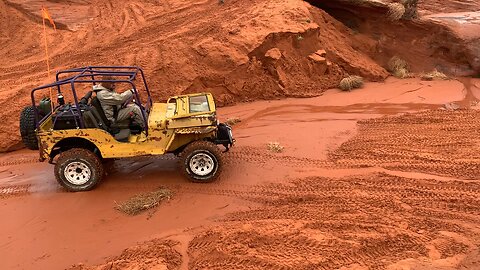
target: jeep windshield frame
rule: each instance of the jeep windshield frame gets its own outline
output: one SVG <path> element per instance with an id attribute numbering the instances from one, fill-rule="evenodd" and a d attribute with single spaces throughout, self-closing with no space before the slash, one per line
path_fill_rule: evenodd
<path id="1" fill-rule="evenodd" d="M 60 105 L 58 103 L 51 112 L 41 119 L 39 119 L 39 112 L 36 106 L 35 93 L 39 91 L 51 88 L 56 88 L 57 94 L 61 94 L 61 86 L 70 84 L 70 88 L 73 96 L 75 108 L 77 112 L 78 122 L 81 129 L 85 128 L 85 123 L 83 117 L 82 111 L 80 110 L 79 101 L 75 88 L 75 84 L 82 83 L 91 83 L 92 87 L 98 83 L 104 82 L 121 83 L 125 83 L 130 84 L 135 94 L 135 104 L 140 105 L 143 118 L 146 124 L 148 120 L 145 110 L 151 108 L 153 104 L 148 86 L 142 68 L 135 66 L 89 66 L 87 67 L 77 68 L 59 71 L 56 74 L 56 82 L 34 88 L 31 92 L 31 99 L 35 114 L 35 120 L 37 128 L 47 119 L 51 116 Z M 139 73 L 148 97 L 145 106 L 141 104 L 141 99 L 134 82 L 138 76 Z M 115 78 L 111 80 L 102 80 L 103 76 L 109 76 Z M 148 136 L 148 125 L 145 125 L 145 130 Z M 61 79 L 61 75 L 69 75 L 65 78 Z"/>

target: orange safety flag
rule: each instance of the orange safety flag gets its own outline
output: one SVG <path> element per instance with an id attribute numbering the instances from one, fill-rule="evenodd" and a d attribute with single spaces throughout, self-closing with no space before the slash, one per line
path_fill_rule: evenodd
<path id="1" fill-rule="evenodd" d="M 49 78 L 50 76 L 50 67 L 48 51 L 48 46 L 46 28 L 45 20 L 47 20 L 50 22 L 56 32 L 56 26 L 53 20 L 48 11 L 45 7 L 42 6 L 41 13 L 42 13 L 43 29 L 44 35 L 45 49 L 47 68 L 47 73 Z M 53 99 L 52 88 L 50 88 L 51 111 L 53 112 L 54 108 Z"/>
<path id="2" fill-rule="evenodd" d="M 49 20 L 49 21 L 55 30 L 56 30 L 56 26 L 53 20 L 48 11 L 45 7 L 42 7 L 41 11 L 42 13 L 42 19 L 45 20 Z"/>

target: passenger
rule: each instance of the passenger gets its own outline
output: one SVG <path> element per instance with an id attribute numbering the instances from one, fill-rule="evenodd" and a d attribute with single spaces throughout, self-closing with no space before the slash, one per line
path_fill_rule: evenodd
<path id="1" fill-rule="evenodd" d="M 115 82 L 102 82 L 93 86 L 93 91 L 95 92 L 97 97 L 108 120 L 112 122 L 120 122 L 128 119 L 132 119 L 134 124 L 138 125 L 143 129 L 145 128 L 145 124 L 142 115 L 141 108 L 136 104 L 125 104 L 128 100 L 132 98 L 134 94 L 134 90 L 132 89 L 126 91 L 120 94 L 115 91 Z M 107 76 L 102 78 L 102 80 L 116 80 L 112 77 Z M 115 111 L 118 113 L 115 119 Z"/>

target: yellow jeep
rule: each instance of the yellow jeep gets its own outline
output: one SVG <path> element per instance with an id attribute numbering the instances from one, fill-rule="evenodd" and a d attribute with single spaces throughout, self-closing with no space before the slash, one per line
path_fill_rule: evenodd
<path id="1" fill-rule="evenodd" d="M 211 93 L 203 93 L 175 96 L 168 99 L 166 103 L 153 103 L 142 69 L 135 67 L 108 67 L 102 66 L 71 69 L 58 72 L 54 83 L 38 87 L 32 90 L 32 106 L 25 107 L 20 118 L 21 135 L 26 146 L 31 149 L 39 149 L 41 162 L 47 160 L 55 164 L 54 173 L 58 183 L 69 191 L 84 191 L 93 189 L 100 181 L 104 175 L 103 163 L 105 160 L 131 157 L 161 155 L 172 153 L 180 157 L 180 166 L 185 175 L 193 182 L 210 182 L 218 177 L 222 168 L 222 154 L 217 145 L 222 145 L 226 148 L 225 153 L 234 143 L 231 127 L 217 121 L 215 103 Z M 103 82 L 119 83 L 130 85 L 134 94 L 132 99 L 126 102 L 138 105 L 141 109 L 143 119 L 146 124 L 144 128 L 132 125 L 131 121 L 120 123 L 111 123 L 106 117 L 100 102 L 92 91 L 88 91 L 82 98 L 77 97 L 76 86 L 95 85 Z M 41 104 L 36 105 L 36 96 L 41 90 L 54 89 L 58 98 L 56 102 L 43 98 Z M 138 78 L 142 83 L 141 87 L 146 93 L 143 103 L 135 82 Z M 69 102 L 63 91 L 68 88 L 71 93 Z"/>

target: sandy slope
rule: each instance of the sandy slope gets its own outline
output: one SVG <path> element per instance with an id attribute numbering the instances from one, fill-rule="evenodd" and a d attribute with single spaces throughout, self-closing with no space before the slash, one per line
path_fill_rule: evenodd
<path id="1" fill-rule="evenodd" d="M 55 33 L 50 30 L 48 36 L 53 70 L 69 67 L 107 64 L 128 65 L 138 65 L 145 69 L 155 98 L 161 100 L 172 94 L 201 91 L 207 89 L 215 94 L 220 105 L 235 101 L 292 96 L 304 96 L 317 95 L 325 89 L 334 87 L 342 77 L 345 71 L 360 73 L 368 78 L 380 80 L 386 77 L 386 72 L 366 56 L 352 48 L 349 30 L 319 10 L 312 13 L 309 5 L 299 0 L 253 1 L 229 1 L 223 5 L 214 0 L 195 2 L 177 1 L 89 1 L 88 9 L 85 1 L 55 2 L 49 4 L 53 18 L 58 18 L 59 30 Z M 4 149 L 17 140 L 18 113 L 22 107 L 28 104 L 28 94 L 32 86 L 46 81 L 45 66 L 38 14 L 39 1 L 32 1 L 29 6 L 19 1 L 2 0 L 2 21 L 9 27 L 4 37 L 5 43 L 0 52 L 0 56 L 5 64 L 0 68 L 0 101 L 5 109 L 0 113 L 6 121 L 0 127 L 0 132 L 5 139 L 0 146 Z M 307 56 L 320 49 L 326 49 L 331 54 L 326 58 L 332 62 L 328 67 L 326 61 L 319 63 L 310 61 Z M 277 61 L 271 62 L 264 54 L 273 47 L 278 47 L 284 55 Z"/>

